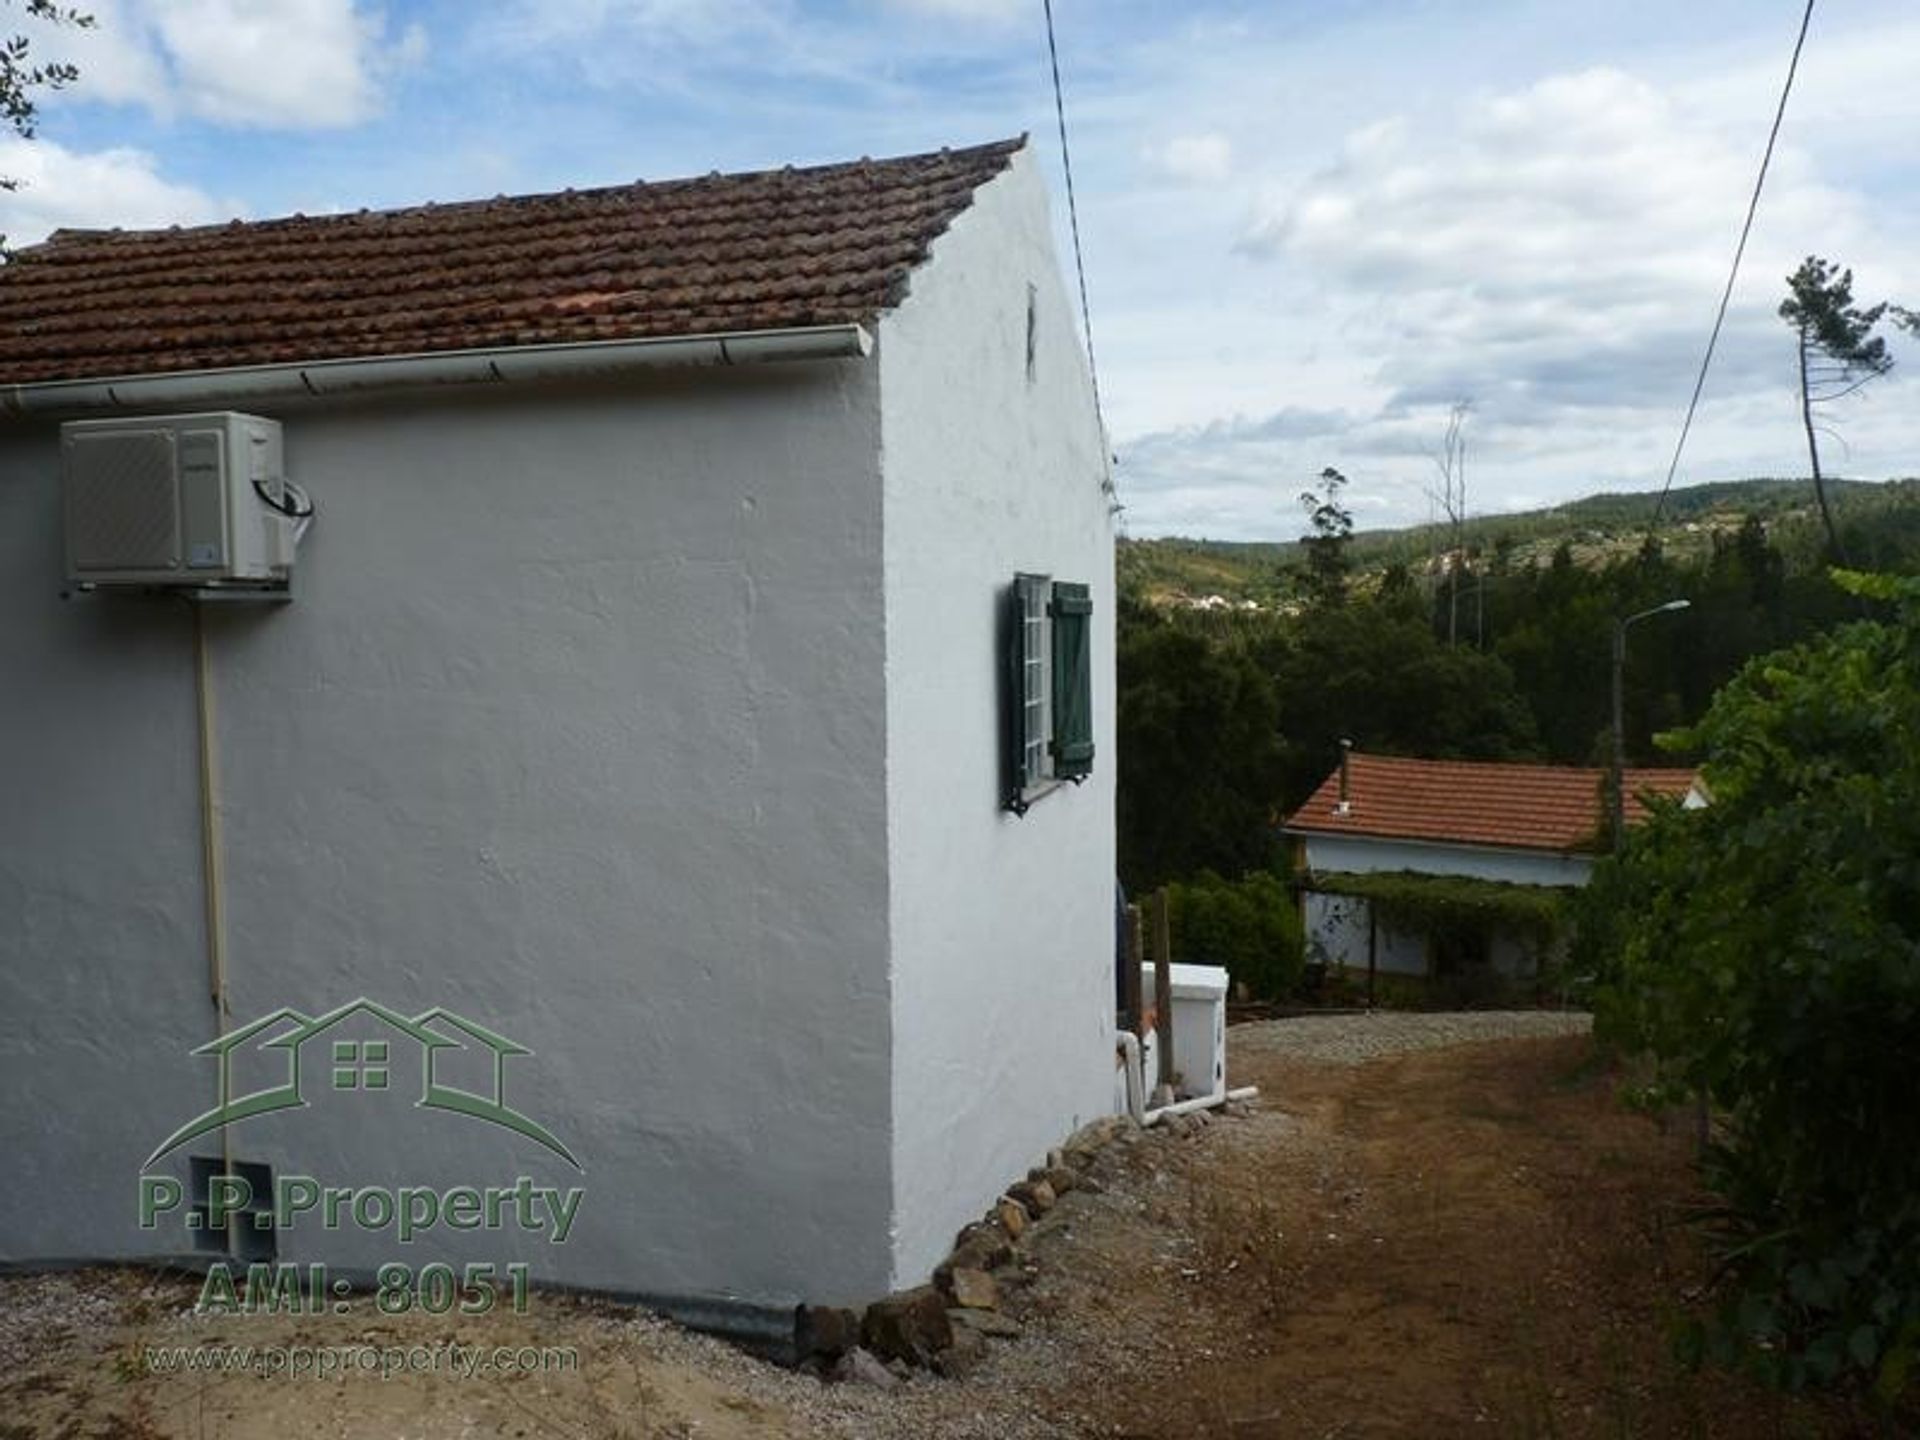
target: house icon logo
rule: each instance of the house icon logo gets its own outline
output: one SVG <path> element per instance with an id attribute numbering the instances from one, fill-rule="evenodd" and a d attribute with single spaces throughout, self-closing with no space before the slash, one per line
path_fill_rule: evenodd
<path id="1" fill-rule="evenodd" d="M 323 1070 L 323 1082 L 330 1090 L 358 1092 L 397 1089 L 396 1076 L 415 1073 L 406 1067 L 417 1061 L 421 1092 L 415 1108 L 443 1110 L 502 1127 L 539 1143 L 584 1173 L 584 1169 L 563 1142 L 538 1122 L 507 1105 L 505 1098 L 506 1059 L 534 1054 L 528 1047 L 438 1006 L 411 1018 L 363 997 L 314 1017 L 284 1007 L 227 1033 L 190 1053 L 215 1057 L 219 1067 L 218 1104 L 168 1136 L 144 1162 L 143 1170 L 180 1146 L 208 1132 L 258 1116 L 309 1106 L 301 1091 Z M 234 1095 L 233 1074 L 235 1056 L 246 1046 L 285 1056 L 285 1082 L 242 1095 Z M 443 1081 L 438 1065 L 444 1054 L 476 1048 L 491 1055 L 491 1095 L 457 1088 Z M 384 1032 L 380 1038 L 344 1038 L 336 1028 L 351 1019 L 371 1019 Z"/>

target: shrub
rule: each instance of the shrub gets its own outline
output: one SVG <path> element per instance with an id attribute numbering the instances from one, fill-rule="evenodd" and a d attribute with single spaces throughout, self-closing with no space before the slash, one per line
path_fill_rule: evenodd
<path id="1" fill-rule="evenodd" d="M 1244 983 L 1255 998 L 1278 999 L 1294 990 L 1300 982 L 1304 964 L 1299 915 L 1284 883 L 1272 873 L 1254 872 L 1237 882 L 1226 881 L 1213 872 L 1202 872 L 1198 877 L 1169 886 L 1170 926 L 1173 958 L 1181 962 L 1225 967 L 1232 981 Z"/>
<path id="2" fill-rule="evenodd" d="M 1704 1093 L 1723 1118 L 1721 1137 L 1705 1154 L 1705 1174 L 1720 1203 L 1705 1219 L 1725 1265 L 1717 1314 L 1693 1334 L 1699 1353 L 1750 1368 L 1783 1385 L 1836 1384 L 1870 1387 L 1891 1404 L 1907 1393 L 1920 1343 L 1920 1128 L 1910 1096 L 1920 1059 L 1920 582 L 1852 577 L 1844 580 L 1854 591 L 1897 603 L 1892 621 L 1855 623 L 1816 641 L 1751 662 L 1715 699 L 1705 721 L 1681 741 L 1702 751 L 1712 804 L 1701 812 L 1661 806 L 1595 878 L 1585 956 L 1601 966 L 1594 999 L 1600 1033 L 1657 1059 L 1660 1097 Z"/>

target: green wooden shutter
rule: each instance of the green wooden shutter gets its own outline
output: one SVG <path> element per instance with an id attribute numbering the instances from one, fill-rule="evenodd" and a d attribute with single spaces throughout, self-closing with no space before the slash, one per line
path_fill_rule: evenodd
<path id="1" fill-rule="evenodd" d="M 1024 688 L 1024 619 L 1022 587 L 1018 577 L 1004 592 L 999 637 L 1001 656 L 1004 808 L 1023 815 L 1028 807 L 1025 795 L 1028 784 L 1025 762 L 1026 750 Z"/>
<path id="2" fill-rule="evenodd" d="M 1077 780 L 1091 773 L 1094 755 L 1091 680 L 1091 598 L 1086 584 L 1054 583 L 1050 608 L 1052 639 L 1052 752 L 1056 777 Z"/>

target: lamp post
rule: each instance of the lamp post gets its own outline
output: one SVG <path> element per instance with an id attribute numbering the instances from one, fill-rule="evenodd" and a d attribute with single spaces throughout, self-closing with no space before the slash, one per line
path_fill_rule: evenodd
<path id="1" fill-rule="evenodd" d="M 1690 608 L 1690 600 L 1677 599 L 1616 620 L 1613 631 L 1611 687 L 1612 713 L 1612 768 L 1610 802 L 1613 849 L 1617 852 L 1623 844 L 1625 827 L 1624 804 L 1624 778 L 1625 764 L 1623 692 L 1627 631 L 1633 624 L 1656 615 Z"/>

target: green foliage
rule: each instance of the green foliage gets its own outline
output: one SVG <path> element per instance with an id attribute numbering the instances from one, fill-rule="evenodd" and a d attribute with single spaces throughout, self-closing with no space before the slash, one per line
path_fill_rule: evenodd
<path id="1" fill-rule="evenodd" d="M 1485 572 L 1485 647 L 1444 644 L 1444 600 L 1406 569 L 1391 569 L 1377 586 L 1352 585 L 1344 605 L 1250 612 L 1156 608 L 1129 585 L 1119 607 L 1119 864 L 1129 889 L 1147 888 L 1209 869 L 1231 876 L 1276 863 L 1278 824 L 1335 765 L 1342 737 L 1376 753 L 1484 760 L 1606 761 L 1611 630 L 1616 618 L 1680 597 L 1690 610 L 1633 632 L 1625 672 L 1626 751 L 1631 764 L 1660 760 L 1653 737 L 1694 720 L 1750 657 L 1800 641 L 1858 617 L 1861 605 L 1821 565 L 1818 532 L 1783 521 L 1785 490 L 1751 485 L 1712 488 L 1714 506 L 1736 498 L 1755 502 L 1756 512 L 1737 524 L 1704 501 L 1683 500 L 1682 513 L 1719 516 L 1697 548 L 1636 543 L 1609 564 L 1583 564 L 1569 542 L 1541 566 L 1508 557 Z M 1920 486 L 1892 485 L 1848 492 L 1848 548 L 1896 569 L 1920 558 Z M 1123 574 L 1139 555 L 1274 574 L 1265 549 L 1188 543 L 1177 551 L 1132 542 L 1119 550 Z"/>
<path id="2" fill-rule="evenodd" d="M 1569 890 L 1410 872 L 1339 873 L 1317 872 L 1310 887 L 1321 893 L 1363 900 L 1380 929 L 1425 937 L 1431 973 L 1425 976 L 1373 977 L 1374 1001 L 1389 1008 L 1467 1009 L 1528 1003 L 1536 998 L 1542 974 L 1566 928 Z M 1525 947 L 1538 973 L 1519 976 L 1502 973 L 1492 965 L 1494 941 L 1506 936 Z"/>
<path id="3" fill-rule="evenodd" d="M 1298 985 L 1304 968 L 1301 919 L 1285 884 L 1271 872 L 1252 872 L 1237 882 L 1228 882 L 1212 871 L 1202 871 L 1195 879 L 1169 886 L 1172 957 L 1179 962 L 1225 967 L 1234 982 L 1244 983 L 1256 999 L 1277 999 L 1291 993 Z"/>
<path id="4" fill-rule="evenodd" d="M 1547 509 L 1468 519 L 1465 528 L 1467 548 L 1489 555 L 1487 598 L 1498 596 L 1502 576 L 1548 566 L 1555 549 L 1565 543 L 1572 565 L 1596 572 L 1631 557 L 1654 517 L 1655 493 L 1598 494 Z M 1674 489 L 1661 509 L 1668 557 L 1685 566 L 1699 562 L 1752 516 L 1791 566 L 1819 563 L 1824 539 L 1805 478 L 1761 479 L 1714 482 Z M 1280 578 L 1303 564 L 1305 551 L 1297 542 L 1240 542 L 1178 537 L 1118 540 L 1115 563 L 1121 587 L 1159 601 L 1214 594 L 1271 607 L 1287 594 Z M 1827 489 L 1855 560 L 1869 554 L 1861 544 L 1891 527 L 1904 530 L 1910 540 L 1920 523 L 1920 480 L 1869 482 L 1828 478 Z M 1429 558 L 1452 544 L 1451 527 L 1423 525 L 1394 530 L 1356 530 L 1346 546 L 1353 563 L 1350 592 L 1370 595 L 1393 564 L 1404 565 L 1422 587 Z M 1909 542 L 1874 559 L 1878 568 L 1901 564 L 1897 556 L 1917 553 Z M 1471 604 L 1471 588 L 1463 591 L 1463 604 Z"/>
<path id="5" fill-rule="evenodd" d="M 1337 470 L 1329 466 L 1320 473 L 1321 489 L 1301 492 L 1299 499 L 1313 533 L 1301 542 L 1307 558 L 1303 580 L 1309 602 L 1318 607 L 1330 608 L 1342 605 L 1346 601 L 1348 583 L 1353 564 L 1348 548 L 1353 528 L 1352 513 L 1341 504 L 1339 496 L 1349 481 Z"/>
<path id="6" fill-rule="evenodd" d="M 1280 788 L 1279 700 L 1272 682 L 1241 649 L 1159 616 L 1141 604 L 1122 601 L 1118 649 L 1118 847 L 1121 879 L 1129 890 L 1142 890 L 1208 868 L 1234 873 L 1265 867 L 1274 851 L 1275 802 Z"/>
<path id="7" fill-rule="evenodd" d="M 1360 750 L 1444 758 L 1494 760 L 1539 758 L 1534 720 L 1508 666 L 1495 656 L 1445 644 L 1422 615 L 1389 598 L 1308 612 L 1293 624 L 1262 636 L 1253 652 L 1275 686 L 1281 706 L 1283 798 L 1288 809 L 1302 801 L 1333 766 L 1341 738 L 1351 738 Z"/>
<path id="8" fill-rule="evenodd" d="M 1816 423 L 1817 408 L 1845 399 L 1894 367 L 1884 339 L 1872 333 L 1890 308 L 1885 302 L 1862 308 L 1854 302 L 1851 270 L 1840 270 L 1817 256 L 1809 256 L 1788 279 L 1789 293 L 1778 312 L 1795 332 L 1802 416 L 1815 494 L 1829 544 L 1837 555 L 1844 552 L 1821 467 L 1818 436 L 1827 427 Z M 1913 317 L 1903 310 L 1896 315 L 1900 322 L 1912 326 Z"/>
<path id="9" fill-rule="evenodd" d="M 1444 944 L 1450 941 L 1483 946 L 1498 934 L 1510 934 L 1539 952 L 1547 949 L 1565 932 L 1570 889 L 1506 883 L 1469 877 L 1400 872 L 1353 874 L 1329 872 L 1314 875 L 1312 889 L 1367 900 L 1377 923 L 1399 931 L 1425 935 Z"/>
<path id="10" fill-rule="evenodd" d="M 1583 907 L 1595 931 L 1580 943 L 1601 967 L 1595 1014 L 1602 1035 L 1655 1057 L 1666 1094 L 1703 1093 L 1725 1117 L 1723 1138 L 1706 1155 L 1706 1174 L 1721 1201 L 1707 1219 L 1726 1266 L 1723 1305 L 1697 1337 L 1698 1353 L 1749 1367 L 1786 1386 L 1846 1383 L 1872 1388 L 1888 1403 L 1910 1394 L 1920 1346 L 1920 1128 L 1909 1096 L 1920 1061 L 1920 581 L 1842 575 L 1844 588 L 1893 612 L 1749 662 L 1682 742 L 1702 752 L 1713 804 L 1699 812 L 1659 806 L 1617 860 L 1602 865 Z"/>
<path id="11" fill-rule="evenodd" d="M 1277 602 L 1282 591 L 1278 579 L 1283 560 L 1297 552 L 1292 544 L 1201 540 L 1181 538 L 1133 539 L 1123 537 L 1116 542 L 1116 577 L 1121 590 L 1158 601 L 1218 594 L 1232 601 L 1252 600 L 1265 606 Z"/>
<path id="12" fill-rule="evenodd" d="M 1872 333 L 1889 308 L 1885 302 L 1862 308 L 1854 302 L 1852 270 L 1841 270 L 1819 257 L 1809 256 L 1788 279 L 1789 293 L 1777 312 L 1794 329 L 1808 358 L 1818 358 L 1831 372 L 1832 384 L 1847 385 L 1886 373 L 1893 366 L 1884 339 Z"/>

